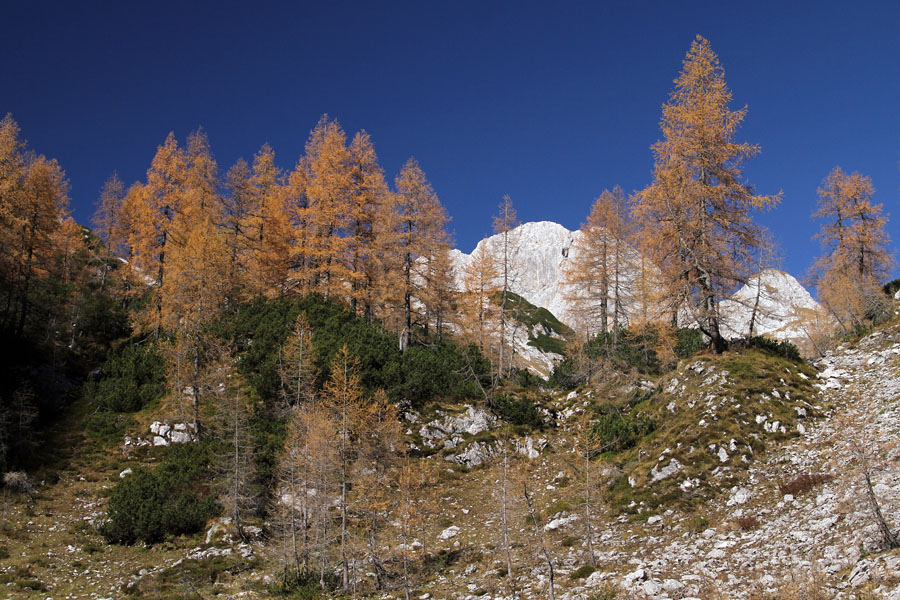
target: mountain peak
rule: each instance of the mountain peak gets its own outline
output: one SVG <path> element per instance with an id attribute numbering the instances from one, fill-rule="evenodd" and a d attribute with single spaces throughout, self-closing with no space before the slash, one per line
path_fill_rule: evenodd
<path id="1" fill-rule="evenodd" d="M 545 308 L 570 327 L 576 324 L 578 312 L 567 292 L 564 280 L 564 269 L 573 258 L 572 245 L 581 234 L 552 221 L 525 222 L 510 231 L 510 242 L 513 246 L 511 290 L 536 306 Z M 728 337 L 741 337 L 746 335 L 753 310 L 756 305 L 755 333 L 798 342 L 805 337 L 800 320 L 818 313 L 820 306 L 794 276 L 778 269 L 771 268 L 751 277 L 729 300 L 723 301 L 720 308 L 723 331 Z M 498 257 L 502 255 L 502 236 L 498 234 L 481 240 L 476 247 Z M 455 249 L 451 255 L 458 273 L 472 260 L 472 256 Z"/>

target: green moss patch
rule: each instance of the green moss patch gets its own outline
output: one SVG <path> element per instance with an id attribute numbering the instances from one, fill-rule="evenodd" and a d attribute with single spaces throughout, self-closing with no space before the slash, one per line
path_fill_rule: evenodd
<path id="1" fill-rule="evenodd" d="M 758 348 L 716 356 L 705 356 L 683 363 L 678 369 L 661 380 L 659 392 L 635 406 L 635 410 L 654 423 L 655 429 L 643 437 L 630 449 L 612 457 L 624 474 L 608 491 L 609 502 L 620 511 L 639 514 L 670 503 L 688 505 L 732 486 L 744 476 L 747 466 L 769 447 L 798 435 L 804 420 L 819 415 L 819 408 L 813 405 L 815 370 L 802 361 L 792 360 Z"/>

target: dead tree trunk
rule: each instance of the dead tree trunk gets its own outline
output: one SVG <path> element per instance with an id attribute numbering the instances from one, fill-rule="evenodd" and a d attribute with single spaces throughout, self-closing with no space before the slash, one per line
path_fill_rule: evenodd
<path id="1" fill-rule="evenodd" d="M 536 515 L 533 505 L 532 496 L 528 489 L 527 483 L 523 483 L 523 493 L 527 508 L 529 512 L 541 550 L 548 567 L 549 573 L 549 590 L 550 600 L 555 600 L 555 574 L 552 559 L 546 546 Z"/>

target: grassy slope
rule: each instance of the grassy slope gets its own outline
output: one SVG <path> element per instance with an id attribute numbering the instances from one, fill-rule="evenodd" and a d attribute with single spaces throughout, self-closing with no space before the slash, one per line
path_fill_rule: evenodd
<path id="1" fill-rule="evenodd" d="M 709 496 L 741 479 L 741 452 L 731 452 L 723 464 L 708 444 L 748 446 L 757 454 L 791 436 L 798 422 L 795 406 L 814 416 L 811 367 L 753 351 L 696 358 L 683 364 L 679 370 L 660 379 L 658 391 L 649 397 L 636 391 L 628 378 L 613 378 L 605 387 L 579 393 L 574 399 L 565 393 L 546 397 L 544 405 L 559 412 L 589 410 L 592 405 L 611 401 L 646 413 L 655 419 L 658 428 L 634 449 L 593 461 L 597 476 L 620 469 L 624 475 L 608 494 L 608 510 L 596 510 L 594 530 L 612 535 L 604 544 L 624 552 L 640 541 L 641 524 L 621 515 L 622 510 L 643 518 L 664 508 L 697 508 Z M 78 597 L 96 592 L 100 597 L 122 597 L 129 582 L 138 581 L 130 592 L 137 597 L 176 598 L 199 594 L 250 592 L 249 597 L 265 597 L 264 574 L 277 574 L 279 560 L 277 543 L 258 551 L 255 560 L 233 556 L 174 564 L 205 543 L 202 535 L 177 538 L 151 548 L 107 546 L 86 520 L 102 516 L 105 497 L 124 467 L 157 462 L 159 449 L 125 458 L 116 442 L 83 437 L 76 417 L 58 431 L 56 444 L 70 449 L 69 459 L 39 475 L 48 481 L 31 508 L 22 497 L 11 497 L 5 517 L 6 546 L 10 556 L 0 562 L 0 589 L 13 598 Z M 429 516 L 425 541 L 432 558 L 416 561 L 417 593 L 428 591 L 440 598 L 471 586 L 493 594 L 504 590 L 499 531 L 499 463 L 468 469 L 451 466 L 436 456 L 433 492 L 437 507 Z M 534 434 L 551 442 L 540 458 L 515 464 L 510 485 L 513 552 L 521 589 L 541 594 L 535 538 L 524 516 L 521 498 L 522 476 L 527 469 L 543 524 L 556 517 L 583 513 L 584 494 L 582 465 L 574 451 L 577 413 L 556 428 Z M 570 525 L 544 534 L 559 567 L 558 580 L 564 589 L 578 583 L 568 575 L 584 564 L 583 521 L 577 520 Z M 662 456 L 679 458 L 687 467 L 675 477 L 648 484 L 648 474 Z M 785 425 L 785 433 L 769 433 L 755 419 L 760 413 Z M 699 479 L 700 491 L 683 492 L 677 485 L 687 477 Z M 451 525 L 460 527 L 460 535 L 442 541 L 440 532 Z M 150 412 L 135 415 L 136 424 L 152 421 Z M 627 569 L 628 565 L 605 564 L 605 570 Z M 637 484 L 633 489 L 628 483 L 629 474 Z M 477 571 L 465 575 L 471 564 Z"/>
<path id="2" fill-rule="evenodd" d="M 506 294 L 510 312 L 513 317 L 530 331 L 538 331 L 537 335 L 529 334 L 529 340 L 528 344 L 546 353 L 553 353 L 562 355 L 564 351 L 566 340 L 572 337 L 574 333 L 572 329 L 558 320 L 550 311 L 544 308 L 535 306 L 517 294 L 510 292 Z"/>
<path id="3" fill-rule="evenodd" d="M 659 392 L 633 408 L 651 417 L 657 425 L 656 430 L 633 449 L 613 458 L 624 474 L 610 490 L 609 499 L 616 508 L 630 512 L 650 511 L 673 502 L 683 505 L 698 502 L 719 490 L 728 488 L 741 480 L 743 467 L 769 446 L 795 436 L 803 419 L 820 414 L 812 384 L 816 370 L 805 363 L 797 363 L 756 350 L 718 356 L 706 355 L 684 362 L 678 370 L 662 378 L 659 383 Z M 675 458 L 683 468 L 671 476 L 653 481 L 652 470 L 667 467 Z M 685 480 L 691 480 L 692 486 L 686 489 L 680 487 Z"/>

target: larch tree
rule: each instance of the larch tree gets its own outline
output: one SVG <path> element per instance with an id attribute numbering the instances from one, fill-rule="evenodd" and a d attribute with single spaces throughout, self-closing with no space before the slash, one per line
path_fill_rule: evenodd
<path id="1" fill-rule="evenodd" d="M 338 455 L 338 426 L 327 407 L 322 402 L 310 402 L 294 408 L 288 421 L 284 450 L 278 465 L 278 494 L 276 510 L 282 534 L 285 574 L 285 579 L 291 569 L 297 577 L 317 572 L 321 589 L 325 589 L 331 537 L 331 501 L 336 483 L 335 473 L 340 462 Z"/>
<path id="2" fill-rule="evenodd" d="M 889 237 L 886 231 L 887 217 L 883 212 L 882 205 L 873 203 L 874 189 L 871 179 L 858 173 L 846 174 L 837 166 L 825 179 L 818 191 L 819 203 L 813 217 L 825 220 L 817 237 L 827 252 L 814 264 L 812 279 L 820 299 L 845 331 L 855 329 L 863 324 L 867 313 L 875 309 L 869 304 L 881 298 L 880 288 L 895 263 L 888 248 Z"/>
<path id="3" fill-rule="evenodd" d="M 426 554 L 425 535 L 428 520 L 429 504 L 428 473 L 427 460 L 423 457 L 414 462 L 407 455 L 397 475 L 397 506 L 395 510 L 399 524 L 399 543 L 395 548 L 402 567 L 402 582 L 405 600 L 410 600 L 414 584 L 413 571 L 410 564 L 415 559 L 415 546 L 413 542 L 418 533 L 421 538 L 421 555 Z"/>
<path id="4" fill-rule="evenodd" d="M 273 297 L 287 294 L 290 290 L 298 287 L 298 273 L 303 270 L 297 267 L 304 259 L 297 254 L 297 248 L 305 235 L 299 230 L 298 203 L 305 207 L 305 199 L 302 194 L 302 188 L 287 182 L 284 173 L 274 163 L 274 152 L 268 145 L 264 145 L 254 157 L 249 183 L 255 211 L 249 213 L 242 226 L 245 233 L 248 246 L 248 275 L 249 285 L 253 293 Z"/>
<path id="5" fill-rule="evenodd" d="M 513 568 L 512 545 L 510 533 L 511 508 L 513 496 L 511 487 L 514 479 L 511 474 L 515 467 L 516 454 L 510 456 L 513 444 L 510 427 L 506 426 L 501 430 L 499 442 L 502 459 L 501 484 L 499 489 L 494 492 L 499 495 L 500 515 L 500 534 L 506 568 L 506 580 L 509 587 L 509 593 L 515 594 L 515 576 Z"/>
<path id="6" fill-rule="evenodd" d="M 27 161 L 20 193 L 16 196 L 20 202 L 13 205 L 12 211 L 16 226 L 11 247 L 13 274 L 9 296 L 13 303 L 7 302 L 7 316 L 10 324 L 15 323 L 14 329 L 17 335 L 23 335 L 32 304 L 32 286 L 36 278 L 49 273 L 53 266 L 57 241 L 61 235 L 65 235 L 62 226 L 68 214 L 68 183 L 62 170 L 56 160 L 38 156 Z"/>
<path id="7" fill-rule="evenodd" d="M 228 348 L 220 345 L 210 351 L 201 382 L 205 389 L 205 395 L 215 399 L 212 407 L 215 417 L 212 421 L 218 438 L 223 442 L 216 465 L 220 475 L 220 486 L 219 495 L 226 513 L 231 519 L 236 534 L 244 541 L 248 541 L 244 526 L 247 517 L 256 506 L 257 499 L 250 489 L 254 476 L 254 456 L 250 425 L 252 410 L 249 388 L 236 368 L 234 357 Z"/>
<path id="8" fill-rule="evenodd" d="M 126 243 L 125 236 L 126 232 L 122 220 L 122 207 L 125 196 L 125 188 L 117 173 L 113 173 L 104 184 L 92 219 L 92 223 L 104 245 L 104 253 L 100 287 L 101 291 L 105 290 L 108 275 L 116 258 Z"/>
<path id="9" fill-rule="evenodd" d="M 401 307 L 401 316 L 399 339 L 401 352 L 408 347 L 413 326 L 418 321 L 414 317 L 417 305 L 424 305 L 426 300 L 427 265 L 440 253 L 447 249 L 449 237 L 445 229 L 449 219 L 434 190 L 416 161 L 411 158 L 406 163 L 396 179 L 396 193 L 391 195 L 396 226 L 392 236 L 397 258 L 395 283 L 389 286 L 395 299 L 387 301 L 392 305 Z"/>
<path id="10" fill-rule="evenodd" d="M 184 159 L 185 172 L 172 219 L 168 224 L 164 251 L 166 258 L 166 276 L 161 286 L 161 326 L 172 335 L 169 345 L 173 388 L 177 392 L 188 388 L 191 399 L 191 413 L 196 436 L 201 436 L 200 409 L 202 388 L 200 381 L 204 366 L 205 353 L 212 343 L 204 328 L 221 312 L 230 287 L 228 279 L 229 257 L 224 231 L 219 227 L 219 209 L 217 167 L 205 135 L 201 132 L 196 132 L 189 137 Z"/>
<path id="11" fill-rule="evenodd" d="M 652 184 L 640 192 L 633 214 L 642 227 L 641 245 L 658 269 L 673 315 L 687 315 L 708 338 L 716 352 L 723 352 L 728 344 L 719 327 L 718 302 L 732 293 L 737 285 L 745 281 L 752 267 L 754 254 L 761 242 L 761 228 L 753 222 L 750 212 L 776 205 L 781 196 L 756 195 L 752 187 L 742 180 L 743 162 L 760 152 L 758 146 L 734 141 L 737 131 L 746 114 L 746 109 L 732 111 L 729 107 L 732 95 L 725 82 L 724 71 L 708 41 L 699 36 L 692 44 L 668 101 L 663 106 L 661 125 L 663 139 L 652 146 L 655 159 Z"/>
<path id="12" fill-rule="evenodd" d="M 441 341 L 448 321 L 456 313 L 455 272 L 450 254 L 450 244 L 446 240 L 436 245 L 434 249 L 424 260 L 425 264 L 422 271 L 425 282 L 422 299 L 425 310 L 425 322 L 426 332 L 430 329 L 437 338 Z"/>
<path id="13" fill-rule="evenodd" d="M 398 407 L 389 400 L 384 390 L 378 389 L 364 410 L 357 440 L 358 454 L 355 466 L 355 484 L 353 490 L 356 496 L 361 530 L 365 533 L 364 547 L 365 561 L 369 563 L 375 575 L 377 589 L 383 589 L 387 582 L 388 572 L 382 550 L 383 542 L 380 537 L 391 507 L 396 480 L 396 474 L 403 446 Z"/>
<path id="14" fill-rule="evenodd" d="M 341 577 L 343 589 L 348 589 L 350 584 L 350 538 L 349 521 L 350 517 L 349 494 L 352 484 L 353 466 L 356 459 L 358 449 L 354 439 L 359 435 L 365 413 L 358 363 L 344 346 L 337 354 L 331 364 L 331 374 L 323 389 L 323 402 L 336 426 L 339 488 Z"/>
<path id="15" fill-rule="evenodd" d="M 348 148 L 350 175 L 349 208 L 347 216 L 349 220 L 347 235 L 348 240 L 350 288 L 349 292 L 351 308 L 356 312 L 370 318 L 374 316 L 376 301 L 376 282 L 381 272 L 382 262 L 376 238 L 380 231 L 375 221 L 383 215 L 389 192 L 382 168 L 379 164 L 371 138 L 364 130 L 355 135 Z"/>
<path id="16" fill-rule="evenodd" d="M 499 271 L 491 253 L 487 251 L 485 243 L 480 243 L 472 254 L 472 259 L 464 268 L 461 275 L 462 293 L 459 304 L 462 321 L 462 331 L 467 340 L 475 343 L 484 351 L 490 348 L 489 334 L 492 330 L 496 306 L 493 300 L 499 290 L 498 283 Z"/>
<path id="17" fill-rule="evenodd" d="M 12 283 L 16 269 L 15 264 L 15 254 L 17 233 L 21 227 L 21 216 L 17 208 L 21 205 L 21 194 L 24 181 L 25 159 L 22 152 L 24 144 L 19 138 L 20 130 L 12 115 L 8 114 L 0 122 L 0 278 L 3 282 L 6 293 L 4 319 L 8 320 L 14 296 L 14 292 Z"/>
<path id="18" fill-rule="evenodd" d="M 772 295 L 763 283 L 763 277 L 765 272 L 770 269 L 778 268 L 781 259 L 778 246 L 774 242 L 770 232 L 765 231 L 762 238 L 763 242 L 756 255 L 756 270 L 755 281 L 751 280 L 751 285 L 755 285 L 755 293 L 752 299 L 751 311 L 747 326 L 747 338 L 755 336 L 757 332 L 756 328 L 760 318 L 773 316 L 764 311 L 763 300 L 770 299 Z"/>
<path id="19" fill-rule="evenodd" d="M 275 472 L 276 488 L 270 509 L 276 529 L 281 538 L 282 552 L 282 583 L 287 584 L 291 579 L 299 580 L 310 572 L 310 546 L 309 531 L 311 523 L 310 503 L 307 491 L 312 488 L 306 468 L 306 453 L 308 453 L 308 423 L 306 418 L 311 412 L 311 406 L 307 405 L 292 410 L 287 421 L 285 439 Z"/>
<path id="20" fill-rule="evenodd" d="M 323 116 L 310 135 L 302 163 L 307 203 L 305 214 L 307 228 L 304 244 L 305 262 L 313 291 L 319 292 L 325 297 L 345 298 L 351 277 L 350 267 L 347 263 L 349 241 L 347 233 L 350 228 L 350 198 L 352 179 L 349 154 L 345 132 L 336 120 L 329 121 L 327 114 Z"/>
<path id="21" fill-rule="evenodd" d="M 241 295 L 241 288 L 248 284 L 250 265 L 251 233 L 244 228 L 250 220 L 259 216 L 259 207 L 255 205 L 256 198 L 253 192 L 250 180 L 252 172 L 248 163 L 241 157 L 227 172 L 225 178 L 225 193 L 220 195 L 222 206 L 220 217 L 228 253 L 228 261 L 227 278 L 232 287 L 228 291 L 228 297 L 230 302 Z"/>
<path id="22" fill-rule="evenodd" d="M 129 190 L 126 202 L 129 206 L 131 224 L 129 241 L 131 260 L 130 265 L 137 281 L 152 281 L 153 299 L 145 308 L 133 314 L 134 325 L 137 330 L 151 330 L 158 339 L 163 329 L 163 300 L 167 269 L 167 251 L 169 247 L 172 224 L 184 200 L 184 189 L 187 172 L 187 158 L 184 150 L 179 147 L 174 133 L 170 133 L 162 145 L 158 147 L 147 173 L 146 183 L 133 185 Z"/>
<path id="23" fill-rule="evenodd" d="M 279 374 L 281 382 L 280 394 L 285 406 L 296 407 L 315 399 L 315 387 L 316 371 L 315 364 L 316 356 L 312 338 L 312 329 L 304 313 L 300 313 L 297 317 L 290 333 L 282 346 L 279 358 Z"/>
<path id="24" fill-rule="evenodd" d="M 632 247 L 633 231 L 629 216 L 628 201 L 620 187 L 616 187 L 612 191 L 604 190 L 594 203 L 587 221 L 581 227 L 581 235 L 575 239 L 571 253 L 572 259 L 564 268 L 564 276 L 570 298 L 575 302 L 583 327 L 588 334 L 603 334 L 607 346 L 617 344 L 618 330 L 628 321 L 626 307 L 633 294 L 633 277 L 635 254 Z"/>
<path id="25" fill-rule="evenodd" d="M 595 468 L 593 464 L 593 458 L 605 449 L 594 434 L 593 425 L 589 418 L 584 417 L 579 425 L 576 440 L 576 448 L 582 463 L 581 467 L 584 486 L 584 521 L 587 558 L 587 565 L 596 566 L 596 559 L 594 555 L 593 536 L 593 508 L 596 500 L 592 494 L 598 483 L 594 475 Z"/>
<path id="26" fill-rule="evenodd" d="M 552 557 L 544 538 L 541 527 L 539 523 L 535 506 L 533 490 L 530 490 L 528 483 L 529 476 L 527 472 L 523 474 L 522 487 L 523 497 L 530 521 L 533 526 L 537 547 L 540 551 L 548 568 L 548 573 L 549 577 L 548 586 L 550 600 L 555 600 L 555 570 Z"/>
<path id="27" fill-rule="evenodd" d="M 508 307 L 508 298 L 511 291 L 511 287 L 517 276 L 517 245 L 518 241 L 511 231 L 520 224 L 516 211 L 509 196 L 505 194 L 499 206 L 498 213 L 493 220 L 493 229 L 496 234 L 501 236 L 501 246 L 498 266 L 501 292 L 498 317 L 499 337 L 498 373 L 502 378 L 506 362 L 506 370 L 511 372 L 512 364 L 512 343 L 507 344 L 507 332 L 509 328 Z M 504 357 L 504 349 L 508 349 L 508 356 Z"/>

